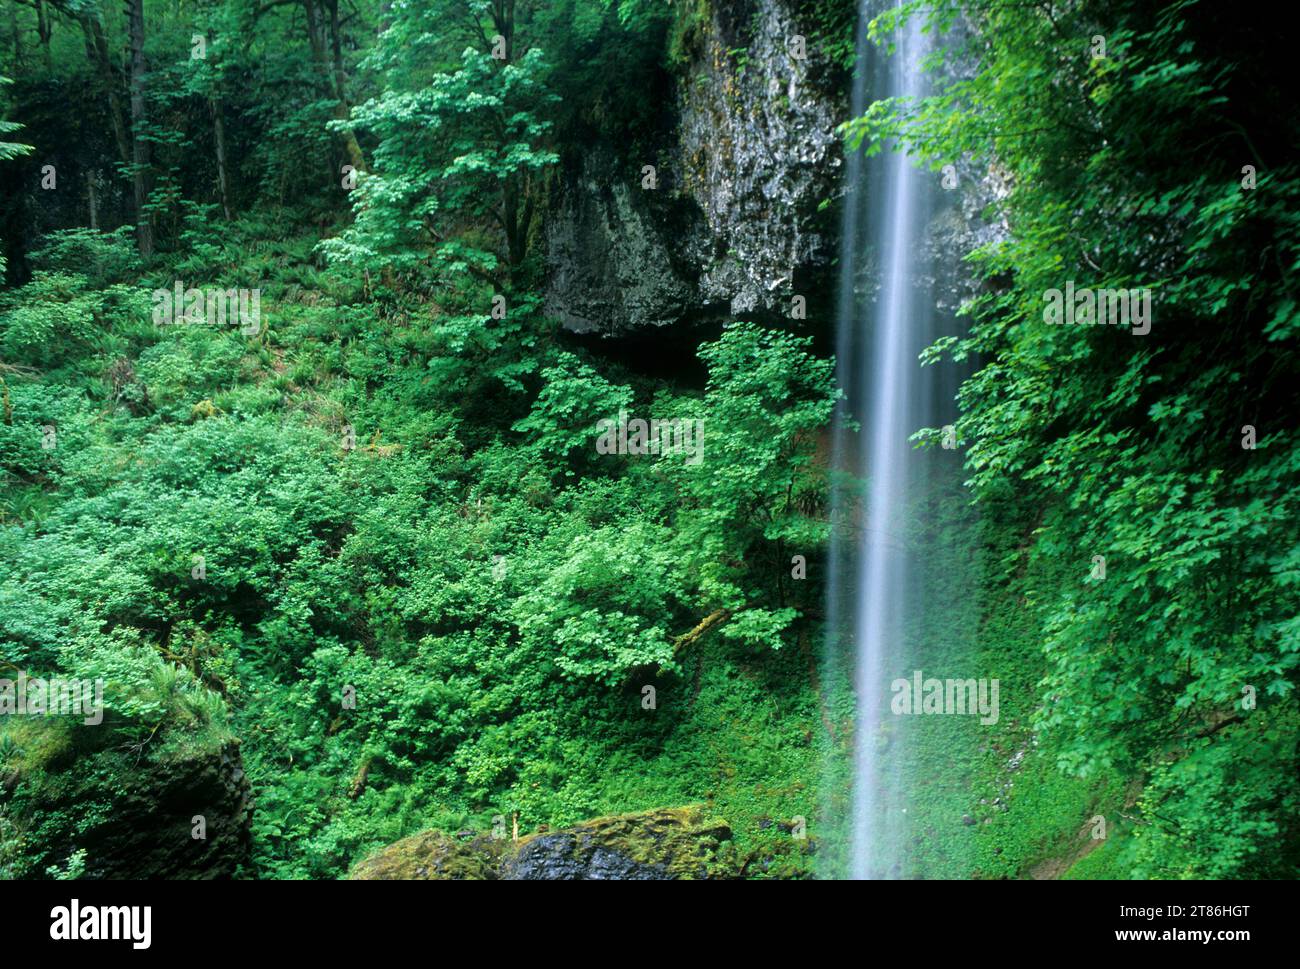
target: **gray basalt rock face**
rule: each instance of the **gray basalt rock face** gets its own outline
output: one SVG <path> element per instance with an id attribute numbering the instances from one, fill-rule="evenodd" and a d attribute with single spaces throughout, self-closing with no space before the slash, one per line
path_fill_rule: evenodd
<path id="1" fill-rule="evenodd" d="M 583 162 L 580 172 L 565 180 L 560 204 L 548 224 L 547 238 L 548 280 L 546 309 L 569 329 L 580 334 L 596 331 L 613 334 L 640 327 L 668 325 L 686 316 L 696 298 L 691 269 L 676 256 L 666 214 L 643 197 L 639 181 L 620 177 L 618 164 L 609 154 L 599 153 Z"/>
<path id="2" fill-rule="evenodd" d="M 850 77 L 830 60 L 799 0 L 709 0 L 684 44 L 665 126 L 643 159 L 620 145 L 600 144 L 571 160 L 556 190 L 546 219 L 547 311 L 571 331 L 617 336 L 679 323 L 789 316 L 793 295 L 803 295 L 826 315 L 837 283 L 833 264 L 842 240 L 839 205 L 870 186 L 846 184 L 843 145 L 836 126 L 849 118 Z M 951 176 L 937 196 L 913 261 L 915 284 L 933 293 L 938 311 L 949 315 L 982 290 L 964 256 L 1006 234 L 1006 226 L 987 211 L 1008 192 L 1005 173 L 954 158 Z M 861 239 L 859 291 L 871 293 L 879 289 L 880 254 L 871 251 L 873 240 Z M 945 63 L 949 77 L 970 76 L 976 67 L 965 57 Z M 655 188 L 643 188 L 643 166 L 654 165 Z M 972 28 L 965 23 L 948 41 L 955 46 Z"/>
<path id="3" fill-rule="evenodd" d="M 941 313 L 955 314 L 962 304 L 984 292 L 987 286 L 965 259 L 973 251 L 1007 239 L 1011 232 L 999 207 L 1011 190 L 1011 174 L 996 163 L 978 163 L 967 157 L 952 159 L 935 178 L 943 188 L 920 241 L 923 250 L 917 262 L 930 268 L 934 277 L 927 281 L 935 297 L 936 307 Z M 979 65 L 968 51 L 945 59 L 942 78 L 944 83 L 973 80 Z M 945 37 L 950 50 L 959 50 L 975 32 L 975 25 L 963 18 Z"/>
<path id="4" fill-rule="evenodd" d="M 685 166 L 681 189 L 701 208 L 706 226 L 702 246 L 696 238 L 695 262 L 700 268 L 698 291 L 702 302 L 726 304 L 732 316 L 761 311 L 783 311 L 789 304 L 797 269 L 828 266 L 833 243 L 812 226 L 820 202 L 835 194 L 842 162 L 836 125 L 846 117 L 846 92 L 827 90 L 826 66 L 816 43 L 805 36 L 811 32 L 782 0 L 714 4 L 710 31 L 703 38 L 692 69 L 680 88 L 679 160 Z"/>
<path id="5" fill-rule="evenodd" d="M 1010 230 L 996 212 L 996 206 L 1008 193 L 1008 175 L 996 166 L 979 168 L 961 159 L 946 175 L 954 184 L 953 190 L 944 193 L 921 238 L 925 258 L 919 261 L 932 269 L 933 279 L 929 281 L 939 312 L 955 315 L 962 304 L 979 294 L 984 288 L 964 258 L 973 251 L 1006 238 Z"/>
<path id="6" fill-rule="evenodd" d="M 603 146 L 569 167 L 547 221 L 547 310 L 573 331 L 613 334 L 700 318 L 741 318 L 750 314 L 787 314 L 799 278 L 828 273 L 836 244 L 819 225 L 819 205 L 838 193 L 842 159 L 836 125 L 847 116 L 847 89 L 814 40 L 797 40 L 811 33 L 813 25 L 800 23 L 790 0 L 712 0 L 707 17 L 692 34 L 687 63 L 677 80 L 672 124 L 651 159 L 619 158 L 619 146 Z M 655 188 L 643 188 L 643 165 L 655 165 Z"/>

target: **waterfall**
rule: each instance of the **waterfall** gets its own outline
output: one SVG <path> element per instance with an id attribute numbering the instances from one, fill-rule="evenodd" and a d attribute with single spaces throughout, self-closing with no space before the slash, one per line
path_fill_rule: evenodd
<path id="1" fill-rule="evenodd" d="M 908 754 L 916 727 L 890 714 L 890 685 L 910 675 L 923 656 L 934 657 L 937 638 L 950 647 L 953 635 L 938 628 L 925 593 L 965 535 L 922 536 L 936 496 L 959 480 L 960 460 L 951 451 L 915 450 L 908 438 L 920 428 L 952 422 L 956 381 L 952 373 L 920 366 L 919 352 L 954 324 L 935 311 L 935 283 L 925 238 L 926 227 L 938 207 L 938 178 L 900 151 L 886 150 L 872 160 L 852 151 L 848 159 L 836 337 L 838 376 L 847 403 L 834 428 L 835 467 L 859 484 L 837 484 L 833 490 L 832 575 L 828 587 L 828 668 L 851 678 L 855 703 L 851 800 L 840 836 L 848 845 L 839 873 L 855 878 L 905 878 L 914 872 L 907 853 L 914 839 L 908 814 L 914 783 Z M 915 15 L 897 30 L 892 55 L 868 42 L 865 27 L 883 6 L 864 0 L 858 30 L 858 61 L 852 103 L 853 116 L 861 115 L 871 99 L 924 96 L 923 62 L 934 42 Z M 857 434 L 847 419 L 855 415 L 862 430 Z"/>

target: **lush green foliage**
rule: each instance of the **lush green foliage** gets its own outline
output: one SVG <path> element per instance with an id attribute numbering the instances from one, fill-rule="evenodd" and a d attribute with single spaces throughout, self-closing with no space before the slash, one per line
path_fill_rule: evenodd
<path id="1" fill-rule="evenodd" d="M 5 426 L 7 497 L 0 593 L 7 658 L 24 668 L 92 678 L 106 671 L 118 738 L 161 744 L 150 732 L 161 719 L 178 737 L 189 729 L 184 704 L 239 734 L 258 792 L 259 871 L 269 875 L 331 875 L 362 849 L 432 820 L 458 824 L 516 810 L 526 819 L 572 820 L 622 803 L 600 778 L 609 760 L 652 754 L 669 736 L 661 724 L 690 717 L 688 668 L 699 657 L 674 651 L 674 640 L 710 611 L 732 610 L 723 657 L 748 658 L 787 645 L 796 613 L 780 579 L 780 541 L 817 541 L 817 530 L 798 509 L 816 505 L 821 485 L 808 457 L 831 403 L 829 366 L 793 337 L 738 324 L 702 351 L 711 376 L 702 395 L 604 378 L 583 355 L 552 345 L 538 316 L 519 323 L 538 348 L 531 387 L 447 364 L 464 350 L 421 323 L 375 318 L 375 304 L 342 302 L 351 285 L 326 273 L 311 301 L 266 300 L 270 331 L 263 340 L 229 329 L 153 326 L 146 296 L 109 276 L 92 278 L 65 268 L 76 262 L 136 271 L 129 241 L 71 232 L 58 236 L 40 260 L 54 266 L 11 294 L 0 317 L 13 419 Z M 595 454 L 595 423 L 620 409 L 703 420 L 706 461 Z M 155 685 L 171 662 L 216 693 Z M 463 435 L 485 393 L 496 397 L 498 418 Z M 668 711 L 640 713 L 640 685 L 657 683 Z M 63 861 L 32 850 L 32 871 Z M 41 448 L 44 425 L 57 426 L 57 447 Z M 340 706 L 344 686 L 356 689 L 356 711 Z M 345 448 L 342 424 L 354 425 L 358 447 Z M 16 763 L 36 767 L 19 737 Z M 134 359 L 132 368 L 104 369 L 104 360 Z M 659 754 L 666 772 L 681 755 Z"/>

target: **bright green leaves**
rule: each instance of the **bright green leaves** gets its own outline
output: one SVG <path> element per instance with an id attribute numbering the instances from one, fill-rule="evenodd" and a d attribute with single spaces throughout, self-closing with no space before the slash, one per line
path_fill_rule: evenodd
<path id="1" fill-rule="evenodd" d="M 518 64 L 500 64 L 485 53 L 466 48 L 457 71 L 438 73 L 408 89 L 401 73 L 390 76 L 390 87 L 380 96 L 355 108 L 350 123 L 380 139 L 371 171 L 358 179 L 353 204 L 356 221 L 339 238 L 323 242 L 321 248 L 333 262 L 422 273 L 427 265 L 441 281 L 468 273 L 496 278 L 500 266 L 516 264 L 525 254 L 535 200 L 531 194 L 543 170 L 558 158 L 543 145 L 550 123 L 543 114 L 554 99 L 545 89 L 547 68 L 540 50 L 529 50 Z M 401 29 L 381 37 L 381 44 L 401 43 Z"/>

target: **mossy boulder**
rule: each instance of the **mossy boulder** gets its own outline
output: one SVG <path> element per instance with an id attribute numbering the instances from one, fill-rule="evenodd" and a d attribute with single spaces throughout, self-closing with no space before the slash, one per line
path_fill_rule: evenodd
<path id="1" fill-rule="evenodd" d="M 668 880 L 701 879 L 726 875 L 713 865 L 719 845 L 731 837 L 730 827 L 724 822 L 709 819 L 699 805 L 598 818 L 565 830 L 534 834 L 519 840 L 504 861 L 502 878 L 517 880 Z"/>
<path id="2" fill-rule="evenodd" d="M 349 878 L 356 880 L 494 880 L 500 877 L 498 870 L 506 842 L 486 835 L 477 835 L 467 839 L 453 836 L 434 830 L 428 830 L 401 840 L 385 848 L 356 865 Z"/>
<path id="3" fill-rule="evenodd" d="M 727 823 L 708 817 L 702 806 L 694 805 L 597 818 L 569 828 L 533 833 L 517 840 L 495 839 L 485 834 L 457 838 L 438 831 L 427 831 L 395 843 L 359 863 L 351 873 L 352 879 L 653 880 L 683 880 L 734 877 L 735 873 L 718 860 L 718 847 L 732 836 Z"/>

